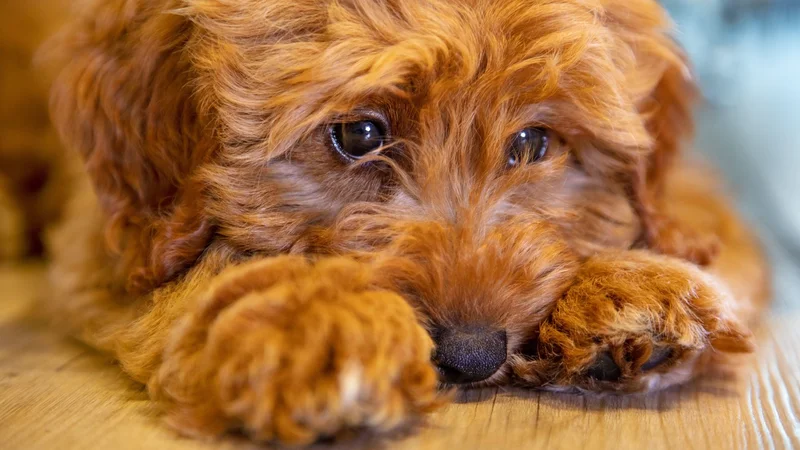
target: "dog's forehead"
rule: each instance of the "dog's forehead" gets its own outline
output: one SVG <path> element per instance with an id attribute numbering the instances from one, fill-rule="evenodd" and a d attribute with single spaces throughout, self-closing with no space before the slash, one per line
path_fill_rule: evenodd
<path id="1" fill-rule="evenodd" d="M 281 123 L 279 130 L 272 129 L 272 139 L 289 142 L 335 116 L 363 105 L 367 99 L 405 93 L 410 89 L 420 91 L 427 105 L 455 104 L 466 113 L 489 117 L 506 110 L 517 123 L 531 120 L 523 114 L 540 104 L 548 107 L 537 109 L 563 117 L 562 124 L 579 124 L 587 129 L 612 130 L 616 140 L 619 130 L 640 132 L 641 124 L 627 82 L 636 58 L 612 18 L 607 17 L 607 5 L 621 0 L 331 0 L 295 0 L 290 6 L 282 1 L 246 0 L 235 2 L 189 0 L 194 23 L 203 28 L 195 59 L 208 67 L 216 84 L 214 95 L 221 97 L 220 103 L 236 107 L 237 125 L 259 118 L 261 123 Z M 643 4 L 650 0 L 629 0 Z"/>
<path id="2" fill-rule="evenodd" d="M 353 82 L 364 83 L 365 89 L 410 79 L 417 84 L 437 81 L 440 88 L 445 84 L 455 90 L 468 86 L 518 90 L 530 86 L 550 91 L 543 94 L 551 94 L 554 87 L 573 71 L 581 71 L 581 61 L 614 57 L 606 51 L 611 46 L 613 38 L 598 18 L 597 13 L 591 2 L 561 1 L 471 1 L 412 1 L 399 2 L 360 1 L 351 8 L 330 8 L 322 37 L 326 44 L 321 50 L 320 62 L 336 61 L 336 68 L 342 76 L 350 76 Z M 346 63 L 351 70 L 341 70 Z"/>
<path id="3" fill-rule="evenodd" d="M 333 0 L 296 0 L 285 6 L 283 1 L 245 0 L 238 2 L 219 2 L 203 0 L 187 0 L 194 20 L 202 26 L 219 42 L 230 42 L 245 60 L 244 64 L 253 64 L 252 70 L 260 70 L 293 81 L 310 81 L 318 87 L 336 88 L 348 82 L 347 90 L 357 95 L 420 80 L 445 80 L 452 86 L 473 84 L 480 75 L 488 75 L 494 87 L 505 88 L 544 83 L 551 87 L 567 74 L 582 70 L 579 63 L 590 59 L 595 67 L 599 60 L 617 57 L 608 52 L 614 47 L 614 37 L 602 20 L 602 0 Z M 597 75 L 608 80 L 610 73 Z M 217 51 L 227 52 L 231 48 L 218 48 Z"/>
<path id="4" fill-rule="evenodd" d="M 354 1 L 355 7 L 329 9 L 319 60 L 313 76 L 331 77 L 332 85 L 337 85 L 346 105 L 359 103 L 364 95 L 411 88 L 422 99 L 421 103 L 434 117 L 441 112 L 473 115 L 480 120 L 507 123 L 500 134 L 510 132 L 526 123 L 540 123 L 557 128 L 581 125 L 591 128 L 608 126 L 591 122 L 617 116 L 622 127 L 626 118 L 632 118 L 632 129 L 638 125 L 626 87 L 626 65 L 630 63 L 628 51 L 613 28 L 608 25 L 601 2 L 564 0 L 546 1 L 411 1 L 398 2 Z"/>

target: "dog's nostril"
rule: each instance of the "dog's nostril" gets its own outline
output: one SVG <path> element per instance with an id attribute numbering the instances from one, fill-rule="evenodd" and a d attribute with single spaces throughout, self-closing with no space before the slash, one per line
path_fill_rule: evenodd
<path id="1" fill-rule="evenodd" d="M 433 359 L 439 370 L 443 381 L 456 384 L 469 383 L 481 381 L 491 377 L 506 361 L 506 348 L 507 340 L 505 331 L 499 331 L 487 328 L 460 328 L 439 330 L 432 334 L 436 344 L 436 348 Z"/>

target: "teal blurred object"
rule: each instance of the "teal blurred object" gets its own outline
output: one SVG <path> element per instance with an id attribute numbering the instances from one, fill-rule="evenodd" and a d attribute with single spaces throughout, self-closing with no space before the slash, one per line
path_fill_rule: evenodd
<path id="1" fill-rule="evenodd" d="M 698 133 L 696 147 L 724 171 L 731 189 L 746 213 L 761 229 L 775 266 L 778 307 L 800 307 L 800 297 L 794 293 L 800 292 L 800 111 L 800 0 L 670 0 L 663 2 L 671 12 L 678 26 L 678 39 L 689 53 L 706 100 L 698 114 Z"/>
<path id="2" fill-rule="evenodd" d="M 729 100 L 729 90 L 732 84 L 748 76 L 740 71 L 751 67 L 757 61 L 758 53 L 772 50 L 780 52 L 794 46 L 794 52 L 798 50 L 800 26 L 800 0 L 667 0 L 663 2 L 678 25 L 677 37 L 691 57 L 705 94 L 710 100 L 723 103 Z M 792 68 L 773 67 L 790 75 L 798 70 L 796 57 Z M 775 54 L 775 59 L 767 62 L 767 66 L 780 60 L 788 60 L 788 55 Z M 774 68 L 765 67 L 768 71 Z"/>

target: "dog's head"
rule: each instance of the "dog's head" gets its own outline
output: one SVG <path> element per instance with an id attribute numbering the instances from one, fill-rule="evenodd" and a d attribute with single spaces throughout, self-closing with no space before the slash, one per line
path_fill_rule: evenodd
<path id="1" fill-rule="evenodd" d="M 243 255 L 308 254 L 349 254 L 375 265 L 376 284 L 404 293 L 443 348 L 467 340 L 487 352 L 514 352 L 534 336 L 536 327 L 569 283 L 581 258 L 600 249 L 626 247 L 652 235 L 663 176 L 692 124 L 688 113 L 692 90 L 682 56 L 668 36 L 668 19 L 654 0 L 114 0 L 97 2 L 56 40 L 64 60 L 52 100 L 54 118 L 66 143 L 82 153 L 102 204 L 110 216 L 110 239 L 129 260 L 133 287 L 150 288 L 170 280 L 194 263 L 213 239 Z M 495 371 L 485 367 L 463 375 L 466 382 L 485 378 Z"/>

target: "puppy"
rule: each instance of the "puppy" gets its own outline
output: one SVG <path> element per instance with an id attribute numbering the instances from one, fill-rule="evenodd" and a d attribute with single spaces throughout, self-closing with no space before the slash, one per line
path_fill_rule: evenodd
<path id="1" fill-rule="evenodd" d="M 50 233 L 52 299 L 46 308 L 76 335 L 110 354 L 163 405 L 169 424 L 184 434 L 208 437 L 238 428 L 256 440 L 305 444 L 355 428 L 386 433 L 412 422 L 441 403 L 439 383 L 468 387 L 511 383 L 556 390 L 632 392 L 658 390 L 727 363 L 727 354 L 753 351 L 749 327 L 768 300 L 768 272 L 757 243 L 708 176 L 680 155 L 692 128 L 691 109 L 695 91 L 684 56 L 669 36 L 669 19 L 654 0 L 99 0 L 87 2 L 46 50 L 56 74 L 51 97 L 51 115 L 69 154 L 80 155 L 60 220 Z"/>

